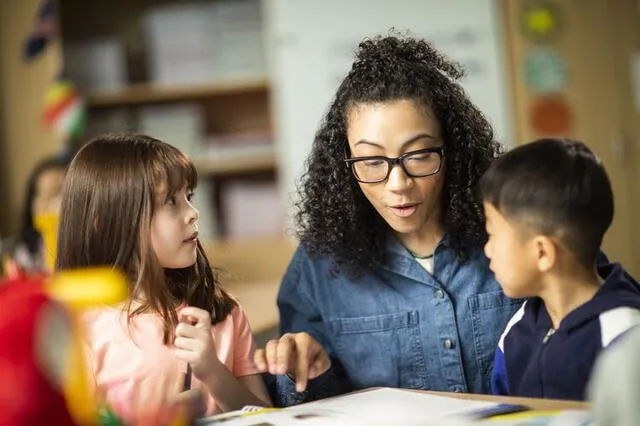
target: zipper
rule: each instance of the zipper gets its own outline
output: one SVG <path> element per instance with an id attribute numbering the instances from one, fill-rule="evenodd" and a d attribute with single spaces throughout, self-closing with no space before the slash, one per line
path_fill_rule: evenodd
<path id="1" fill-rule="evenodd" d="M 554 334 L 556 333 L 556 329 L 550 328 L 546 333 L 542 340 L 542 346 L 538 355 L 538 375 L 541 394 L 540 393 L 539 397 L 544 399 L 545 395 L 544 389 L 545 390 L 543 375 L 543 371 L 544 357 L 546 345 Z"/>
<path id="2" fill-rule="evenodd" d="M 555 334 L 556 330 L 554 328 L 550 328 L 545 335 L 542 341 L 542 344 L 547 344 L 551 337 Z"/>

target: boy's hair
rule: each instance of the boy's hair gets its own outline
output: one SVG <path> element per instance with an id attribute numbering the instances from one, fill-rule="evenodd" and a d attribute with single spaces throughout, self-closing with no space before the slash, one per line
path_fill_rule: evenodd
<path id="1" fill-rule="evenodd" d="M 199 241 L 197 247 L 197 260 L 193 266 L 182 269 L 165 269 L 161 267 L 151 245 L 150 229 L 159 187 L 166 187 L 168 198 L 186 186 L 191 190 L 197 185 L 197 172 L 192 162 L 175 147 L 144 135 L 124 134 L 102 136 L 92 140 L 80 149 L 69 166 L 63 187 L 62 201 L 58 234 L 56 269 L 71 269 L 107 265 L 126 272 L 132 284 L 131 295 L 140 298 L 140 306 L 134 309 L 128 307 L 129 318 L 141 312 L 155 312 L 162 316 L 165 328 L 164 342 L 171 342 L 177 321 L 176 307 L 183 302 L 210 312 L 213 325 L 222 322 L 236 305 L 236 301 L 222 289 Z"/>
<path id="2" fill-rule="evenodd" d="M 520 221 L 537 232 L 558 238 L 567 249 L 586 267 L 592 267 L 600 248 L 603 237 L 612 222 L 614 211 L 613 193 L 609 179 L 601 162 L 583 142 L 567 139 L 545 138 L 517 147 L 495 161 L 481 180 L 480 187 L 483 200 L 491 204 L 507 218 Z"/>

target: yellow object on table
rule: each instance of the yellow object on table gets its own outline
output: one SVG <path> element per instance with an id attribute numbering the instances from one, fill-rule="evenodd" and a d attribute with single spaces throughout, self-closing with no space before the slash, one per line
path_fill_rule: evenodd
<path id="1" fill-rule="evenodd" d="M 494 416 L 489 419 L 489 421 L 495 421 L 518 420 L 541 418 L 554 416 L 562 412 L 559 410 L 541 411 L 531 410 L 517 413 L 507 414 Z"/>

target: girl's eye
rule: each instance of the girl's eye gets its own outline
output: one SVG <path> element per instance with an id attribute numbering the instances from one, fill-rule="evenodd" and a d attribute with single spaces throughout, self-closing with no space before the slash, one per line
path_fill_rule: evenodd
<path id="1" fill-rule="evenodd" d="M 186 197 L 189 202 L 191 202 L 193 199 L 195 195 L 194 192 L 189 192 Z"/>

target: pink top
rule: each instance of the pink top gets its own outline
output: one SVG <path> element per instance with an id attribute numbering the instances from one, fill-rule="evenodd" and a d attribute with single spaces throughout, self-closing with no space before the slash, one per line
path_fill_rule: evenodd
<path id="1" fill-rule="evenodd" d="M 94 378 L 99 389 L 106 394 L 107 401 L 115 412 L 124 419 L 131 419 L 137 409 L 144 406 L 145 410 L 163 406 L 165 402 L 176 396 L 176 385 L 181 379 L 181 374 L 186 373 L 186 363 L 177 359 L 172 352 L 172 348 L 162 344 L 163 329 L 161 317 L 154 314 L 143 314 L 135 316 L 128 328 L 126 317 L 121 310 L 105 308 L 89 312 L 85 317 L 90 350 L 90 361 L 93 368 Z M 252 359 L 254 347 L 253 337 L 246 316 L 240 308 L 235 308 L 226 319 L 212 328 L 212 334 L 219 358 L 236 377 L 258 374 Z M 219 412 L 214 398 L 205 390 L 205 402 L 207 416 Z M 193 376 L 191 384 L 192 389 L 202 388 L 201 383 Z"/>

